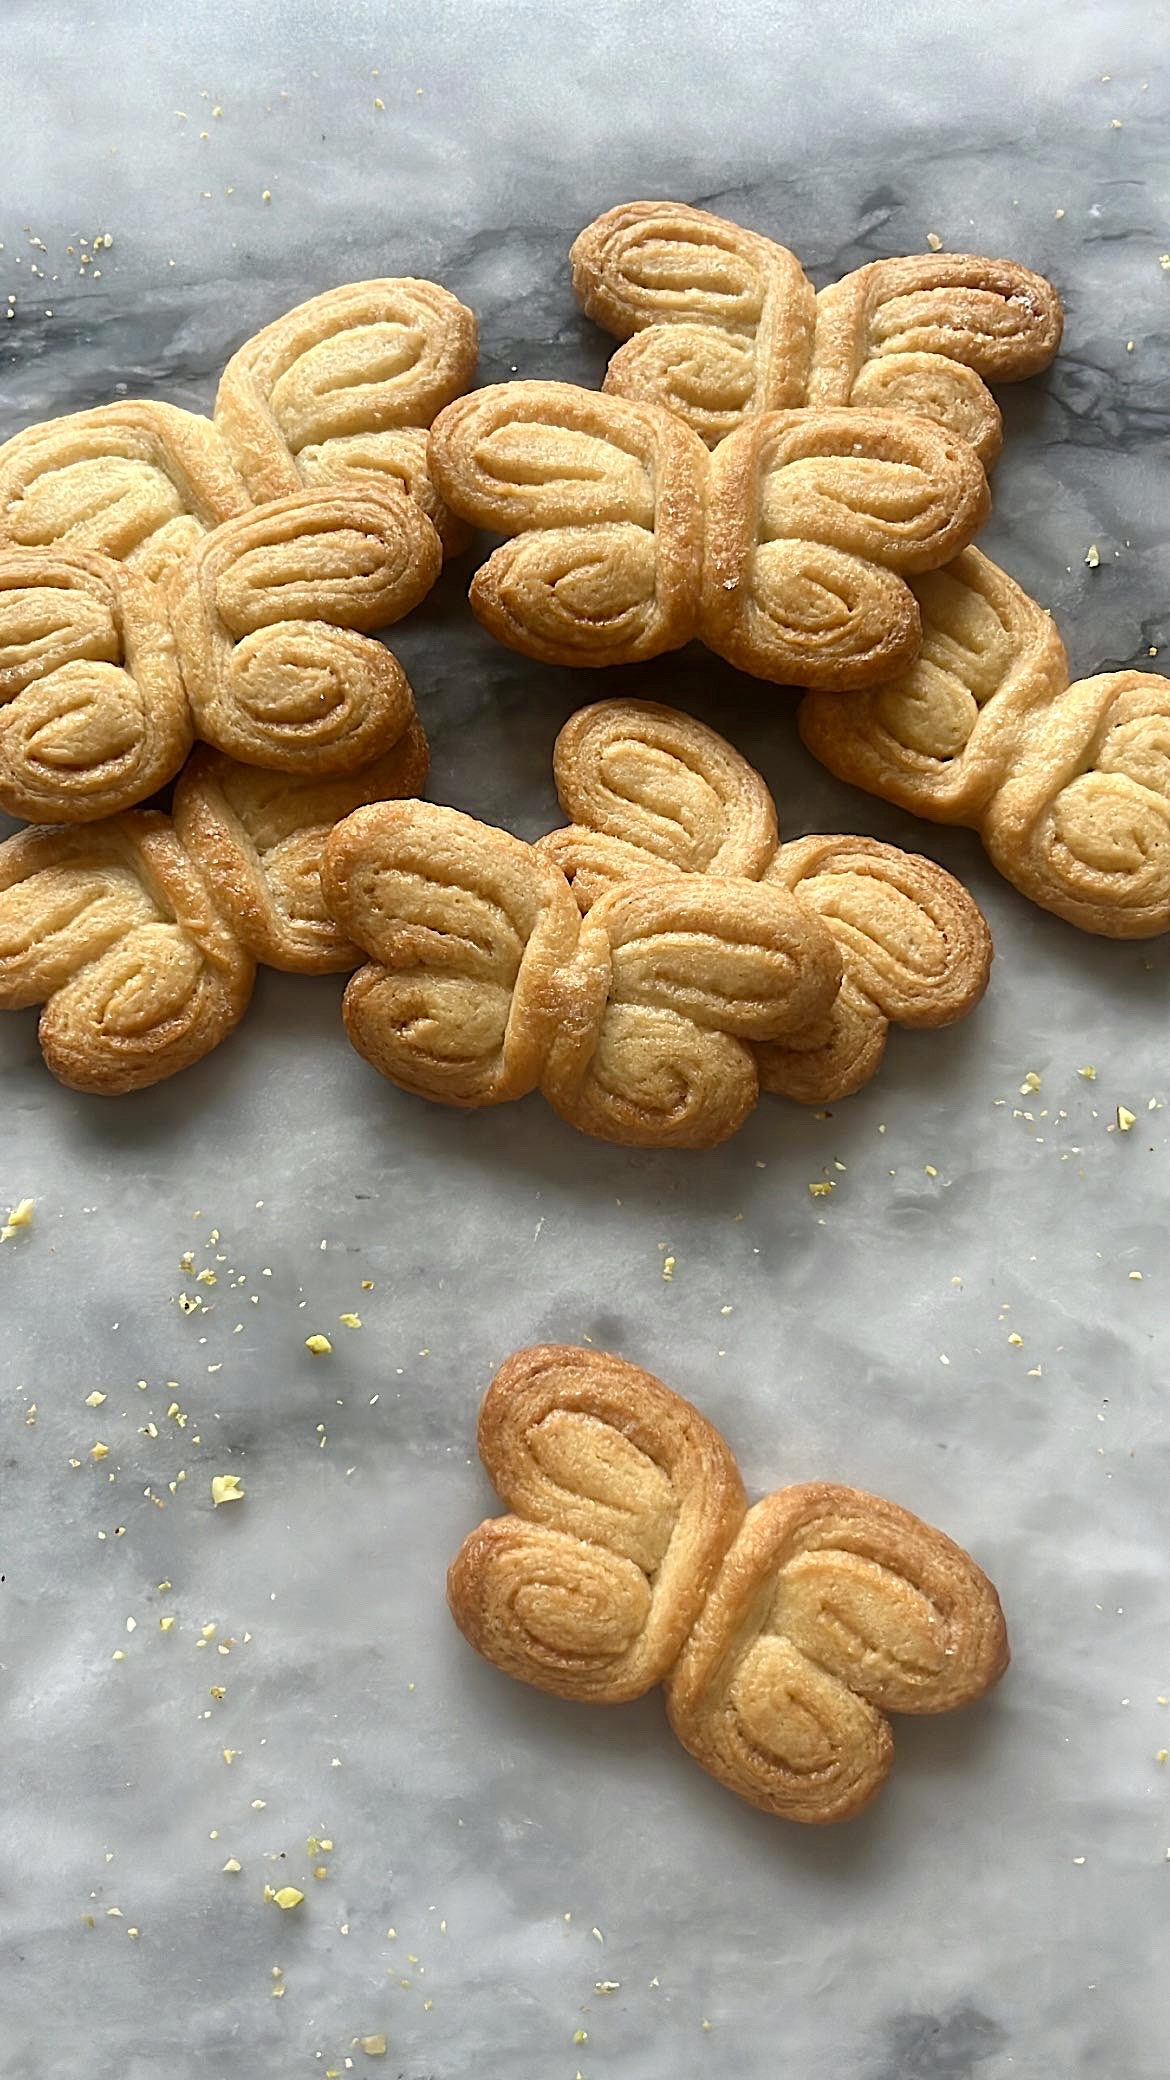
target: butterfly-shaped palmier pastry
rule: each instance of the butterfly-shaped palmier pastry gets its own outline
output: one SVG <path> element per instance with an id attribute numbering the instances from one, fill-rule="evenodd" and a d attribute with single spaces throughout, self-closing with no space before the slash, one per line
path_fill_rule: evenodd
<path id="1" fill-rule="evenodd" d="M 805 404 L 906 412 L 935 420 L 973 445 L 985 466 L 993 463 L 1002 443 L 1002 418 L 987 385 L 1031 376 L 1049 365 L 1061 341 L 1062 311 L 1056 292 L 1044 278 L 1012 261 L 938 252 L 872 261 L 815 295 L 796 259 L 784 246 L 711 213 L 669 200 L 618 205 L 591 223 L 575 240 L 570 257 L 574 289 L 587 315 L 624 342 L 610 361 L 604 388 L 619 396 L 667 405 L 711 445 L 759 413 Z"/>
<path id="2" fill-rule="evenodd" d="M 176 572 L 171 598 L 181 665 L 198 735 L 239 761 L 317 779 L 356 770 L 398 741 L 414 707 L 404 673 L 387 648 L 365 632 L 399 621 L 427 592 L 442 561 L 438 536 L 421 509 L 398 490 L 355 482 L 279 498 L 221 526 L 199 543 Z"/>
<path id="3" fill-rule="evenodd" d="M 532 846 L 456 811 L 421 802 L 388 802 L 358 810 L 337 826 L 326 842 L 323 879 L 327 903 L 344 933 L 370 955 L 347 988 L 343 1013 L 350 1040 L 368 1061 L 403 1090 L 465 1108 L 504 1103 L 540 1089 L 562 1118 L 583 1132 L 628 1146 L 708 1147 L 734 1134 L 755 1105 L 760 1084 L 753 1045 L 822 1031 L 841 984 L 841 961 L 831 933 L 811 908 L 780 888 L 748 880 L 676 875 L 617 886 L 584 916 L 560 867 Z"/>
<path id="4" fill-rule="evenodd" d="M 1136 670 L 1111 671 L 1069 684 L 1066 653 L 1052 619 L 1000 569 L 977 551 L 968 550 L 945 569 L 915 582 L 925 630 L 921 655 L 904 671 L 841 704 L 807 694 L 798 714 L 801 734 L 809 748 L 835 775 L 931 820 L 975 827 L 999 871 L 1029 899 L 1083 930 L 1114 938 L 1143 938 L 1170 930 L 1170 679 Z"/>
<path id="5" fill-rule="evenodd" d="M 61 1081 L 81 1091 L 110 1095 L 141 1089 L 197 1062 L 226 1039 L 248 1006 L 256 962 L 301 974 L 353 968 L 362 957 L 324 907 L 320 881 L 321 855 L 332 823 L 365 802 L 413 792 L 426 778 L 426 743 L 412 705 L 398 741 L 358 773 L 322 780 L 265 772 L 199 746 L 176 784 L 173 820 L 154 811 L 131 811 L 79 827 L 31 827 L 0 844 L 0 1010 L 43 1006 L 38 1033 L 46 1064 Z"/>
<path id="6" fill-rule="evenodd" d="M 426 430 L 439 409 L 466 389 L 474 376 L 478 347 L 475 315 L 439 284 L 421 278 L 385 278 L 346 284 L 321 294 L 274 320 L 236 350 L 223 373 L 216 397 L 215 422 L 254 498 L 264 502 L 306 488 L 366 480 L 402 488 L 422 506 L 449 551 L 461 545 L 466 533 L 434 492 L 426 467 Z"/>
<path id="7" fill-rule="evenodd" d="M 768 1814 L 815 1825 L 850 1818 L 869 1803 L 895 1760 L 889 1713 L 938 1714 L 969 1704 L 993 1686 L 1008 1665 L 1007 1633 L 995 1588 L 967 1553 L 907 1510 L 851 1487 L 817 1483 L 781 1489 L 749 1508 L 734 1458 L 721 1436 L 699 1411 L 640 1367 L 593 1349 L 546 1345 L 518 1352 L 497 1372 L 480 1411 L 478 1449 L 508 1514 L 487 1520 L 468 1536 L 448 1571 L 448 1601 L 457 1625 L 477 1651 L 504 1672 L 559 1697 L 615 1705 L 663 1684 L 670 1723 L 687 1750 L 719 1782 Z"/>
<path id="8" fill-rule="evenodd" d="M 208 530 L 251 507 L 252 499 L 212 421 L 165 402 L 125 400 L 50 420 L 25 429 L 0 446 L 0 548 L 92 550 L 132 565 L 148 580 L 167 580 L 181 556 Z"/>
<path id="9" fill-rule="evenodd" d="M 31 821 L 78 822 L 95 820 L 144 801 L 177 772 L 192 742 L 193 726 L 163 589 L 147 581 L 137 569 L 94 552 L 54 546 L 42 549 L 0 549 L 0 810 Z"/>
<path id="10" fill-rule="evenodd" d="M 884 413 L 794 410 L 753 417 L 709 454 L 698 436 L 666 408 L 555 383 L 517 381 L 474 392 L 444 409 L 430 431 L 430 471 L 445 501 L 469 521 L 512 537 L 478 570 L 469 595 L 475 613 L 493 633 L 516 650 L 554 665 L 595 666 L 635 662 L 679 647 L 695 636 L 736 666 L 762 679 L 839 691 L 871 683 L 917 653 L 921 627 L 907 576 L 943 563 L 971 538 L 988 510 L 985 474 L 968 444 L 926 420 Z"/>
<path id="11" fill-rule="evenodd" d="M 843 966 L 843 984 L 823 1023 L 788 1039 L 759 1042 L 755 1050 L 762 1088 L 808 1103 L 823 1104 L 857 1091 L 880 1066 L 890 1025 L 941 1028 L 973 1011 L 986 989 L 993 947 L 983 915 L 964 887 L 934 862 L 864 836 L 814 836 L 780 844 L 774 804 L 762 776 L 718 733 L 681 712 L 649 702 L 614 699 L 580 710 L 563 726 L 554 750 L 554 775 L 561 804 L 573 821 L 538 844 L 564 871 L 583 911 L 619 885 L 673 873 L 745 877 L 788 889 L 817 912 L 836 939 Z"/>

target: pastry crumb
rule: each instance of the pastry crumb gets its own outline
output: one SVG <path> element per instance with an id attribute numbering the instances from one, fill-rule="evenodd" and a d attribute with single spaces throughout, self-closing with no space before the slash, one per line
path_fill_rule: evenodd
<path id="1" fill-rule="evenodd" d="M 36 1201 L 27 1197 L 22 1199 L 10 1208 L 6 1221 L 0 1231 L 0 1242 L 12 1240 L 21 1230 L 31 1226 Z"/>

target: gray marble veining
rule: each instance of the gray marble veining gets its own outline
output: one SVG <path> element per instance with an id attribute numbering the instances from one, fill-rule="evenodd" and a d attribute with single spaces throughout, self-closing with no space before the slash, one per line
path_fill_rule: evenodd
<path id="1" fill-rule="evenodd" d="M 1162 2080 L 1170 2015 L 1163 1955 L 1170 1834 L 1166 1494 L 1167 947 L 1097 944 L 1030 908 L 994 875 L 972 834 L 932 829 L 834 783 L 798 747 L 789 702 L 694 651 L 619 679 L 716 721 L 767 773 L 786 831 L 856 827 L 925 850 L 968 879 L 992 920 L 1000 958 L 984 1009 L 949 1035 L 895 1035 L 881 1078 L 825 1121 L 769 1102 L 714 1156 L 628 1154 L 576 1138 L 539 1103 L 463 1118 L 383 1088 L 339 1037 L 336 983 L 264 976 L 240 1033 L 195 1071 L 137 1099 L 105 1104 L 61 1091 L 40 1068 L 31 1015 L 3 1021 L 0 1202 L 35 1196 L 35 1226 L 0 1249 L 0 1785 L 0 2073 L 38 2080 L 203 2080 L 369 2070 L 416 2080 L 653 2080 L 740 2072 L 748 2080 Z M 597 381 L 607 345 L 575 312 L 564 253 L 599 208 L 643 192 L 700 201 L 790 242 L 819 284 L 874 255 L 944 245 L 1013 256 L 1055 277 L 1069 308 L 1064 350 L 1049 376 L 1003 395 L 1008 438 L 984 545 L 1058 614 L 1077 671 L 1146 658 L 1170 640 L 1169 14 L 1164 4 L 828 3 L 421 5 L 6 0 L 0 282 L 0 432 L 125 391 L 208 408 L 223 359 L 256 326 L 322 286 L 376 272 L 436 274 L 480 312 L 485 381 L 516 372 Z M 475 1404 L 495 1361 L 526 1340 L 590 1336 L 652 1366 L 726 1428 L 754 1489 L 824 1474 L 890 1493 L 968 1542 L 1002 1588 L 1016 1654 L 1003 1690 L 970 1714 L 901 1727 L 897 1775 L 871 1814 L 825 1836 L 767 1824 L 702 1777 L 666 1734 L 658 1700 L 597 1716 L 508 1684 L 463 1648 L 441 1601 L 445 1561 L 490 1500 L 473 1454 Z M 555 818 L 548 757 L 558 723 L 611 680 L 543 669 L 496 649 L 465 610 L 466 558 L 395 636 L 435 746 L 431 793 L 532 836 Z M 242 1471 L 247 1501 L 211 1514 L 209 1476 Z M 286 1881 L 308 1896 L 287 1915 L 261 1897 Z M 304 1350 L 313 1329 L 334 1337 L 331 1360 Z M 80 238 L 114 237 L 82 268 Z M 830 1202 L 806 1191 L 835 1162 Z"/>

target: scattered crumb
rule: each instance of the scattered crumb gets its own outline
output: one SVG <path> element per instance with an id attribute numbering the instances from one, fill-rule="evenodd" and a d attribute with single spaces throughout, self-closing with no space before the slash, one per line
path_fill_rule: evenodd
<path id="1" fill-rule="evenodd" d="M 662 1268 L 662 1281 L 669 1283 L 673 1278 L 676 1262 L 675 1256 L 669 1254 L 664 1260 Z"/>
<path id="2" fill-rule="evenodd" d="M 1116 1115 L 1116 1123 L 1120 1132 L 1129 1132 L 1136 1123 L 1136 1117 L 1125 1105 L 1118 1105 Z"/>
<path id="3" fill-rule="evenodd" d="M 225 1474 L 213 1477 L 210 1484 L 213 1503 L 215 1507 L 246 1498 L 241 1477 L 233 1474 Z"/>
<path id="4" fill-rule="evenodd" d="M 333 1346 L 327 1336 L 316 1332 L 305 1339 L 305 1347 L 314 1355 L 323 1355 L 332 1354 Z"/>
<path id="5" fill-rule="evenodd" d="M 1085 555 L 1084 561 L 1087 566 L 1092 569 L 1098 568 L 1100 564 L 1100 555 L 1096 543 L 1091 543 Z"/>
<path id="6" fill-rule="evenodd" d="M 938 233 L 934 231 L 928 231 L 926 235 L 928 245 L 933 252 L 937 252 L 941 250 L 942 244 L 942 240 Z"/>
<path id="7" fill-rule="evenodd" d="M 385 2056 L 387 2052 L 387 2040 L 384 2034 L 379 2034 L 362 2037 L 359 2041 L 361 2050 L 368 2056 Z M 380 101 L 376 106 L 382 107 Z"/>
<path id="8" fill-rule="evenodd" d="M 31 1198 L 24 1198 L 15 1204 L 9 1211 L 6 1222 L 0 1230 L 0 1242 L 11 1240 L 23 1229 L 31 1226 L 36 1201 Z"/>

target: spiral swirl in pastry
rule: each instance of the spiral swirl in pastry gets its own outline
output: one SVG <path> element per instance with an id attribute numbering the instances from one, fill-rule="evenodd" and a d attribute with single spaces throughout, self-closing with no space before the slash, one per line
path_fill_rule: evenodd
<path id="1" fill-rule="evenodd" d="M 810 1825 L 846 1819 L 866 1805 L 890 1772 L 894 1746 L 887 1713 L 938 1714 L 972 1702 L 998 1681 L 1009 1661 L 1006 1632 L 996 1590 L 968 1554 L 908 1511 L 849 1487 L 815 1484 L 782 1489 L 749 1509 L 731 1451 L 699 1412 L 643 1369 L 601 1351 L 545 1344 L 507 1359 L 487 1391 L 479 1421 L 480 1457 L 509 1514 L 484 1521 L 464 1542 L 448 1573 L 448 1602 L 457 1625 L 477 1651 L 505 1673 L 567 1699 L 615 1705 L 664 1682 L 670 1723 L 688 1751 L 718 1781 L 769 1814 Z"/>
<path id="2" fill-rule="evenodd" d="M 629 1145 L 710 1147 L 736 1131 L 757 1101 L 758 1077 L 751 1042 L 799 1034 L 829 1013 L 842 975 L 833 939 L 813 912 L 783 891 L 752 882 L 677 875 L 616 888 L 582 918 L 568 882 L 553 861 L 510 835 L 429 803 L 387 803 L 358 810 L 337 827 L 326 844 L 323 878 L 327 902 L 343 930 L 372 956 L 349 984 L 345 1002 L 346 1029 L 359 1052 L 392 1081 L 423 1096 L 466 1107 L 506 1102 L 539 1087 L 561 1116 L 587 1134 Z"/>
<path id="3" fill-rule="evenodd" d="M 89 822 L 142 802 L 177 772 L 191 744 L 193 727 L 163 593 L 132 568 L 92 552 L 52 549 L 0 551 L 0 807 L 10 815 L 44 822 Z"/>
<path id="4" fill-rule="evenodd" d="M 928 818 L 977 828 L 998 870 L 1030 899 L 1083 930 L 1115 938 L 1144 938 L 1170 930 L 1170 680 L 1128 669 L 1069 684 L 1065 651 L 1051 620 L 1005 573 L 976 551 L 968 549 L 945 570 L 916 581 L 925 638 L 919 659 L 894 678 L 843 703 L 810 693 L 801 704 L 798 726 L 809 749 L 836 775 Z"/>
<path id="5" fill-rule="evenodd" d="M 0 446 L 0 547 L 89 549 L 132 564 L 145 579 L 167 580 L 179 559 L 213 526 L 249 509 L 250 498 L 212 421 L 163 402 L 126 400 L 33 425 Z"/>
<path id="6" fill-rule="evenodd" d="M 360 632 L 391 624 L 417 604 L 437 573 L 441 554 L 436 534 L 418 507 L 395 491 L 352 485 L 330 492 L 304 492 L 270 503 L 215 531 L 187 558 L 177 575 L 172 598 L 182 669 L 199 735 L 237 760 L 275 770 L 320 778 L 355 771 L 398 740 L 414 708 L 404 673 L 389 650 Z"/>
<path id="7" fill-rule="evenodd" d="M 717 733 L 680 712 L 649 703 L 618 700 L 594 704 L 571 717 L 557 739 L 553 767 L 560 801 L 574 823 L 540 841 L 537 849 L 558 862 L 584 912 L 613 889 L 674 873 L 748 877 L 786 888 L 817 912 L 837 942 L 845 973 L 841 989 L 825 1016 L 787 1038 L 755 1043 L 761 1087 L 806 1103 L 825 1104 L 858 1090 L 880 1067 L 890 1023 L 911 1027 L 943 1027 L 969 1014 L 984 994 L 990 967 L 992 944 L 982 913 L 962 886 L 933 862 L 866 838 L 813 837 L 778 845 L 774 804 L 760 775 Z"/>
<path id="8" fill-rule="evenodd" d="M 474 374 L 478 348 L 475 315 L 439 284 L 415 278 L 385 278 L 347 284 L 310 299 L 263 328 L 236 351 L 221 377 L 215 405 L 215 422 L 257 502 L 281 498 L 304 488 L 371 482 L 404 488 L 433 522 L 448 554 L 465 544 L 466 534 L 435 493 L 426 469 L 426 430 L 437 411 L 467 388 Z"/>

